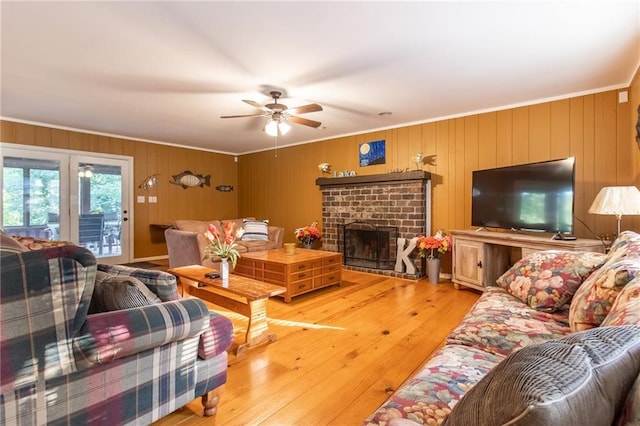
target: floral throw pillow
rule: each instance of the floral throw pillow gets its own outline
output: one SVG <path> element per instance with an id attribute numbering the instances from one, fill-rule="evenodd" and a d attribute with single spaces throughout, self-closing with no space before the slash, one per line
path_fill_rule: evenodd
<path id="1" fill-rule="evenodd" d="M 640 276 L 639 276 L 624 286 L 616 298 L 608 314 L 601 324 L 601 326 L 613 326 L 631 324 L 640 325 Z"/>
<path id="2" fill-rule="evenodd" d="M 588 276 L 605 261 L 605 254 L 586 252 L 574 252 L 553 250 L 534 253 L 520 260 L 497 280 L 497 284 L 504 288 L 507 292 L 518 298 L 534 309 L 546 312 L 553 312 L 560 309 L 569 302 L 579 287 Z"/>
<path id="3" fill-rule="evenodd" d="M 636 258 L 640 257 L 640 234 L 630 231 L 623 231 L 613 242 L 608 252 L 607 258 L 607 262 L 616 261 L 626 257 L 632 257 Z"/>
<path id="4" fill-rule="evenodd" d="M 571 303 L 569 314 L 570 327 L 573 332 L 580 331 L 600 326 L 609 313 L 617 297 L 626 285 L 640 275 L 640 263 L 637 258 L 624 258 L 618 261 L 608 262 L 590 276 L 577 291 Z"/>

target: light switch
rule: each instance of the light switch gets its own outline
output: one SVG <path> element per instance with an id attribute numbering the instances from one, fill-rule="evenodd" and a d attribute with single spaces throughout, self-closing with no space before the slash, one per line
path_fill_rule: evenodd
<path id="1" fill-rule="evenodd" d="M 628 102 L 628 92 L 626 91 L 622 91 L 618 93 L 619 103 L 624 103 Z"/>
<path id="2" fill-rule="evenodd" d="M 149 203 L 157 203 L 157 196 L 149 196 L 148 199 Z"/>
<path id="3" fill-rule="evenodd" d="M 137 196 L 137 203 L 145 203 L 145 196 Z"/>

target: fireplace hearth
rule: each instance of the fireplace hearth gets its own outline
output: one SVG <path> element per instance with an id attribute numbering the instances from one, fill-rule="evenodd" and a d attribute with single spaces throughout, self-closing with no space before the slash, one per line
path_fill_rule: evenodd
<path id="1" fill-rule="evenodd" d="M 393 270 L 395 265 L 395 255 L 397 248 L 397 227 L 379 227 L 368 222 L 354 221 L 343 226 L 343 235 L 342 244 L 343 260 L 345 265 L 365 268 L 384 269 Z"/>

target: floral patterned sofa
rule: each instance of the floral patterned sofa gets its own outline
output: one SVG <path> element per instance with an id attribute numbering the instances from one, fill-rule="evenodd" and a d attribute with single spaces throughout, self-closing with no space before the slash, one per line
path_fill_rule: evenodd
<path id="1" fill-rule="evenodd" d="M 364 425 L 496 425 L 500 424 L 531 425 L 559 424 L 568 425 L 640 425 L 640 235 L 626 230 L 615 240 L 607 254 L 552 251 L 535 253 L 519 261 L 483 294 L 440 349 L 381 406 L 365 420 Z"/>

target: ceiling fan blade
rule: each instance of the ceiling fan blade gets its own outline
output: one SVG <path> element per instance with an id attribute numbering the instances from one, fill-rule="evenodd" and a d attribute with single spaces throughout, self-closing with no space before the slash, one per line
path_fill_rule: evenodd
<path id="1" fill-rule="evenodd" d="M 269 112 L 270 110 L 270 109 L 254 101 L 250 100 L 244 100 L 242 101 L 248 104 L 265 112 Z"/>
<path id="2" fill-rule="evenodd" d="M 317 128 L 321 125 L 321 122 L 319 122 L 312 120 L 295 116 L 290 116 L 289 115 L 288 120 L 292 121 L 295 123 Z"/>
<path id="3" fill-rule="evenodd" d="M 313 104 L 306 105 L 292 108 L 288 109 L 287 112 L 293 114 L 300 114 L 313 112 L 322 111 L 323 109 L 321 105 L 313 103 Z"/>
<path id="4" fill-rule="evenodd" d="M 254 114 L 240 115 L 236 115 L 222 116 L 219 118 L 233 118 L 252 117 L 261 117 L 267 115 L 265 114 L 259 113 L 261 114 Z"/>

